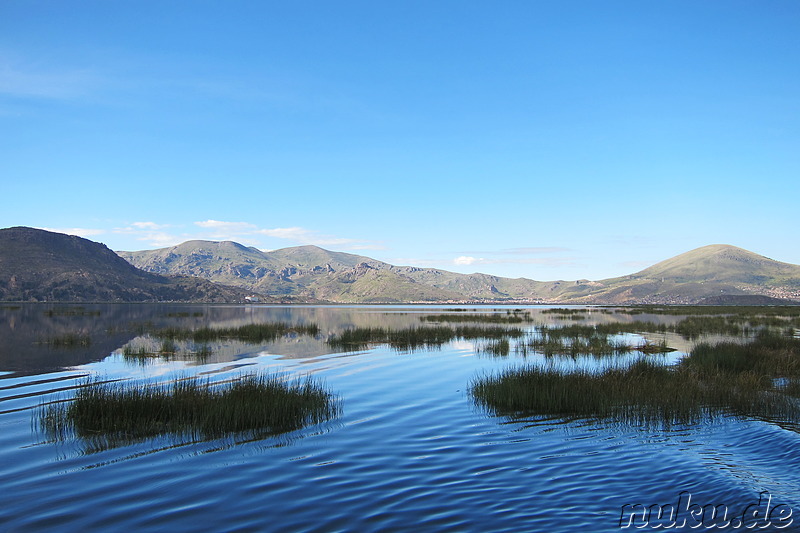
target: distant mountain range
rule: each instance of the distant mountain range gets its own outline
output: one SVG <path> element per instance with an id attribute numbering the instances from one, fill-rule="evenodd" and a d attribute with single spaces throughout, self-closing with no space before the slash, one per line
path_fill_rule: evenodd
<path id="1" fill-rule="evenodd" d="M 728 245 L 707 246 L 682 254 L 631 275 L 597 281 L 536 281 L 523 278 L 513 279 L 481 274 L 460 274 L 438 269 L 396 266 L 363 256 L 325 250 L 315 246 L 302 246 L 267 252 L 232 242 L 192 241 L 168 248 L 134 252 L 113 252 L 104 245 L 86 239 L 36 229 L 19 227 L 0 229 L 0 301 L 161 301 L 240 302 L 255 294 L 264 302 L 410 303 L 415 302 L 454 302 L 617 304 L 753 304 L 800 303 L 800 266 L 783 263 Z"/>
<path id="2" fill-rule="evenodd" d="M 173 247 L 137 252 L 117 252 L 135 266 L 147 271 L 167 275 L 195 276 L 275 297 L 290 297 L 299 300 L 357 303 L 470 301 L 619 304 L 774 303 L 800 300 L 800 266 L 778 262 L 736 247 L 725 245 L 705 246 L 667 260 L 632 275 L 597 281 L 535 281 L 523 278 L 513 279 L 481 274 L 459 274 L 437 269 L 393 265 L 362 256 L 325 250 L 315 246 L 302 246 L 266 252 L 232 242 L 190 241 Z"/>

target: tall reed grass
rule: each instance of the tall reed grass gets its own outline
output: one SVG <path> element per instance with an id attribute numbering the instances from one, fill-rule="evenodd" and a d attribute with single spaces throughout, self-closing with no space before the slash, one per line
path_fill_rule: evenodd
<path id="1" fill-rule="evenodd" d="M 172 340 L 190 340 L 197 343 L 204 343 L 228 339 L 238 340 L 254 344 L 274 341 L 288 334 L 294 333 L 302 335 L 318 335 L 319 327 L 315 324 L 305 324 L 293 325 L 281 322 L 273 323 L 261 323 L 249 324 L 237 327 L 230 327 L 216 328 L 206 327 L 194 329 L 172 327 L 159 329 L 153 332 L 153 336 L 163 339 Z"/>
<path id="2" fill-rule="evenodd" d="M 553 367 L 526 366 L 509 369 L 499 374 L 478 377 L 470 383 L 470 393 L 476 403 L 494 414 L 509 416 L 546 414 L 604 419 L 611 418 L 628 423 L 659 423 L 666 424 L 695 422 L 704 417 L 726 414 L 800 422 L 800 402 L 796 397 L 800 389 L 800 339 L 788 338 L 763 332 L 749 344 L 726 343 L 698 345 L 690 354 L 673 368 L 647 359 L 639 359 L 626 369 L 614 368 L 596 373 L 583 371 L 569 372 Z"/>
<path id="3" fill-rule="evenodd" d="M 458 339 L 493 339 L 497 340 L 523 337 L 526 332 L 522 329 L 514 327 L 488 326 L 422 326 L 399 329 L 393 329 L 378 327 L 352 328 L 332 337 L 327 340 L 328 345 L 334 348 L 349 350 L 362 350 L 378 344 L 385 344 L 397 350 L 408 351 L 441 347 L 445 343 Z"/>
<path id="4" fill-rule="evenodd" d="M 133 440 L 165 434 L 186 435 L 203 438 L 213 438 L 235 433 L 259 435 L 284 433 L 338 416 L 341 408 L 339 399 L 325 389 L 320 382 L 310 377 L 289 382 L 276 375 L 260 373 L 241 376 L 231 381 L 219 384 L 196 378 L 177 379 L 167 384 L 156 384 L 114 381 L 110 382 L 89 377 L 77 390 L 73 400 L 42 405 L 36 412 L 39 428 L 54 438 L 65 438 L 72 434 L 84 439 L 101 439 L 111 443 Z"/>

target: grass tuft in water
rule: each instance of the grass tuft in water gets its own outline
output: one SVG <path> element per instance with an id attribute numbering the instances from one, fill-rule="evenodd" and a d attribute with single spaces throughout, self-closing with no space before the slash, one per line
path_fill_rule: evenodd
<path id="1" fill-rule="evenodd" d="M 195 378 L 180 379 L 167 384 L 153 384 L 129 382 L 111 382 L 90 378 L 77 390 L 74 400 L 43 405 L 37 410 L 38 425 L 46 434 L 60 439 L 72 433 L 83 439 L 105 439 L 109 442 L 133 440 L 165 434 L 185 435 L 212 438 L 243 432 L 258 435 L 285 433 L 333 418 L 340 413 L 339 399 L 323 388 L 320 382 L 309 377 L 290 382 L 272 374 L 249 374 L 221 384 Z"/>

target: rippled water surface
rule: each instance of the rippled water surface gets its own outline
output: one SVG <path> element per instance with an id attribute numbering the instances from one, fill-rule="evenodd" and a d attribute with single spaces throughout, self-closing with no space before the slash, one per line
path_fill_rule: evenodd
<path id="1" fill-rule="evenodd" d="M 479 341 L 454 341 L 436 349 L 402 352 L 383 345 L 351 353 L 333 351 L 324 341 L 331 335 L 353 326 L 400 327 L 419 325 L 422 315 L 443 312 L 432 307 L 308 307 L 108 305 L 76 307 L 10 304 L 0 308 L 0 531 L 391 531 L 618 531 L 622 505 L 676 504 L 684 490 L 699 504 L 724 504 L 735 511 L 757 502 L 762 491 L 800 513 L 800 440 L 797 429 L 777 422 L 723 418 L 696 426 L 653 429 L 616 423 L 540 417 L 514 421 L 489 415 L 473 404 L 467 392 L 472 379 L 522 362 L 522 354 L 494 357 L 481 352 Z M 196 374 L 220 379 L 254 369 L 317 377 L 343 401 L 339 418 L 287 434 L 254 441 L 235 436 L 209 441 L 164 436 L 103 449 L 78 438 L 55 441 L 38 431 L 33 413 L 42 402 L 69 398 L 84 375 L 156 381 Z M 136 358 L 124 355 L 122 348 L 154 342 L 142 332 L 159 327 L 231 326 L 272 321 L 319 324 L 318 335 L 292 335 L 256 346 L 233 340 L 213 344 L 207 358 L 185 356 Z M 589 310 L 583 321 L 633 320 Z M 554 323 L 558 318 L 531 307 L 534 323 Z M 669 344 L 685 351 L 691 346 L 678 336 L 667 336 Z M 69 333 L 81 336 L 69 346 L 64 340 Z M 531 352 L 524 357 L 528 363 L 543 358 Z M 598 364 L 588 359 L 577 364 Z"/>

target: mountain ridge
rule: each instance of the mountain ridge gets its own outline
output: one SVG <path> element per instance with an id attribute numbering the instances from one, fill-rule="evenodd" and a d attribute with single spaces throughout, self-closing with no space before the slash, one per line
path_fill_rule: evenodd
<path id="1" fill-rule="evenodd" d="M 542 303 L 630 305 L 635 304 L 759 304 L 800 303 L 800 266 L 777 261 L 731 245 L 716 244 L 693 249 L 629 275 L 595 281 L 537 281 L 524 278 L 506 278 L 481 273 L 461 274 L 433 268 L 394 265 L 360 255 L 332 251 L 310 245 L 264 251 L 231 241 L 188 241 L 172 247 L 134 252 L 113 252 L 103 244 L 77 237 L 31 228 L 19 227 L 0 229 L 0 301 L 155 301 L 240 302 L 255 294 L 264 302 L 363 303 Z"/>
<path id="2" fill-rule="evenodd" d="M 721 244 L 704 246 L 665 260 L 633 274 L 596 281 L 537 281 L 524 278 L 505 278 L 482 273 L 460 274 L 439 269 L 393 265 L 364 256 L 331 251 L 311 245 L 286 248 L 267 252 L 238 245 L 240 253 L 231 256 L 232 241 L 190 241 L 173 247 L 135 252 L 117 252 L 121 257 L 146 270 L 198 276 L 246 288 L 260 294 L 347 303 L 466 301 L 522 301 L 546 303 L 625 304 L 645 303 L 662 304 L 693 304 L 709 298 L 738 297 L 739 302 L 755 296 L 783 300 L 800 300 L 800 266 L 779 262 L 734 246 Z"/>

